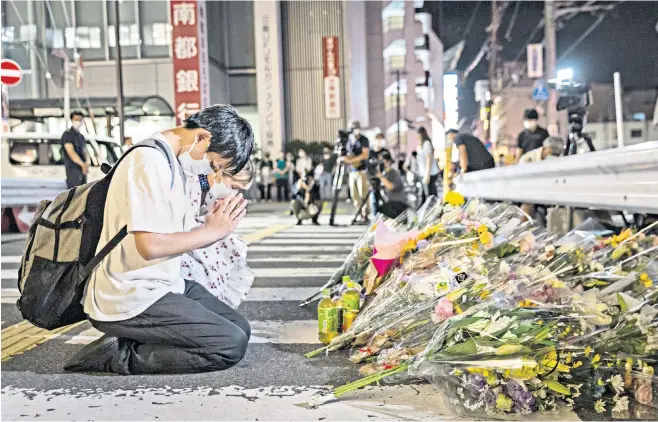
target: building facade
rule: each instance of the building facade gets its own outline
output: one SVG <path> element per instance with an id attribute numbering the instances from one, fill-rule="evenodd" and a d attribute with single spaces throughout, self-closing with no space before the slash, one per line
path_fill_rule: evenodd
<path id="1" fill-rule="evenodd" d="M 276 152 L 283 150 L 289 141 L 332 142 L 352 117 L 361 120 L 362 127 L 384 132 L 393 146 L 397 141 L 397 99 L 400 92 L 401 116 L 399 126 L 403 142 L 398 146 L 401 152 L 411 148 L 415 136 L 407 129 L 421 125 L 433 128 L 432 119 L 442 124 L 442 45 L 432 30 L 429 14 L 418 12 L 423 2 L 381 1 L 205 1 L 207 49 L 198 51 L 207 65 L 210 104 L 231 103 L 252 123 L 261 149 Z M 63 114 L 63 56 L 69 60 L 71 109 L 90 109 L 98 133 L 110 133 L 116 137 L 117 117 L 108 111 L 117 95 L 116 71 L 115 2 L 111 0 L 77 0 L 71 1 L 36 0 L 25 2 L 12 2 L 2 9 L 2 38 L 3 56 L 16 60 L 26 72 L 20 85 L 9 89 L 9 109 L 12 116 L 29 115 L 40 124 L 27 124 L 29 130 L 60 131 L 65 125 Z M 149 131 L 174 124 L 176 115 L 174 64 L 178 46 L 173 38 L 169 0 L 121 0 L 120 5 L 119 39 L 123 63 L 123 91 L 135 110 L 128 113 L 127 136 L 147 136 Z M 38 117 L 34 113 L 51 113 L 53 118 Z M 32 107 L 30 114 L 16 107 Z M 398 71 L 402 74 L 398 84 L 396 75 Z"/>

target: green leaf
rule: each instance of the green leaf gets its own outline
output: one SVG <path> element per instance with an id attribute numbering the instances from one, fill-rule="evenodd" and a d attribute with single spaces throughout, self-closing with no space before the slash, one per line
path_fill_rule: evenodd
<path id="1" fill-rule="evenodd" d="M 480 320 L 484 318 L 482 317 L 467 317 L 452 323 L 450 328 L 453 330 L 457 330 Z"/>
<path id="2" fill-rule="evenodd" d="M 544 380 L 545 385 L 551 390 L 563 395 L 570 396 L 570 390 L 569 388 L 554 380 L 552 380 L 546 379 L 548 380 Z"/>
<path id="3" fill-rule="evenodd" d="M 475 341 L 472 339 L 468 339 L 467 341 L 453 345 L 443 350 L 442 353 L 448 355 L 471 355 L 476 353 L 477 349 Z"/>
<path id="4" fill-rule="evenodd" d="M 628 311 L 628 307 L 622 296 L 618 293 L 616 294 L 617 300 L 622 312 L 626 312 Z"/>

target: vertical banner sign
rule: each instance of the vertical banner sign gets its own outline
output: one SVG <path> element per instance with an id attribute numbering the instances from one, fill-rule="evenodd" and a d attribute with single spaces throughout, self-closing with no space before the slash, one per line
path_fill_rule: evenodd
<path id="1" fill-rule="evenodd" d="M 173 46 L 174 96 L 177 124 L 181 124 L 187 117 L 209 104 L 209 88 L 205 4 L 204 0 L 170 0 Z"/>
<path id="2" fill-rule="evenodd" d="M 527 60 L 528 78 L 543 78 L 543 48 L 542 44 L 529 44 L 527 47 Z"/>
<path id="3" fill-rule="evenodd" d="M 324 81 L 325 117 L 328 119 L 338 119 L 341 117 L 340 98 L 339 58 L 339 38 L 335 36 L 330 37 L 323 37 L 323 59 Z"/>
<path id="4" fill-rule="evenodd" d="M 259 141 L 260 147 L 264 152 L 269 151 L 277 152 L 283 150 L 284 143 L 283 84 L 282 57 L 280 10 L 280 1 L 254 1 L 254 18 L 256 57 L 257 94 L 257 103 L 260 127 Z"/>

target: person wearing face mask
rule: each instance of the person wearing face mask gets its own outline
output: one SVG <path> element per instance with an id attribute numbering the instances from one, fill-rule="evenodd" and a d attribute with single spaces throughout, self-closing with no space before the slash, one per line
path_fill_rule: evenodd
<path id="1" fill-rule="evenodd" d="M 309 157 L 304 149 L 300 149 L 298 152 L 298 158 L 295 164 L 296 175 L 297 175 L 295 182 L 300 179 L 305 178 L 307 173 L 313 170 L 313 165 L 311 157 Z"/>
<path id="2" fill-rule="evenodd" d="M 544 140 L 549 137 L 548 131 L 538 125 L 538 120 L 539 116 L 537 111 L 534 109 L 526 109 L 524 112 L 524 130 L 518 135 L 517 142 L 518 147 L 517 150 L 517 161 L 524 154 L 528 152 L 542 147 Z"/>
<path id="3" fill-rule="evenodd" d="M 544 140 L 543 145 L 522 155 L 519 161 L 519 164 L 527 164 L 560 157 L 564 151 L 564 141 L 560 138 L 551 136 Z M 536 207 L 532 204 L 525 203 L 521 205 L 521 209 L 527 214 L 532 216 L 536 216 Z"/>
<path id="4" fill-rule="evenodd" d="M 336 164 L 336 158 L 329 147 L 323 147 L 322 169 L 323 171 L 319 178 L 320 191 L 322 200 L 331 200 L 333 196 L 333 180 Z"/>
<path id="5" fill-rule="evenodd" d="M 126 231 L 127 235 L 96 267 L 86 283 L 82 303 L 92 326 L 106 335 L 81 349 L 65 365 L 65 370 L 77 372 L 111 372 L 121 374 L 193 373 L 222 370 L 232 367 L 244 357 L 251 332 L 249 322 L 228 304 L 221 301 L 195 280 L 188 280 L 181 276 L 182 255 L 214 245 L 230 236 L 245 215 L 247 203 L 240 194 L 232 194 L 208 204 L 201 227 L 197 222 L 186 191 L 187 175 L 218 174 L 225 186 L 229 177 L 236 177 L 248 164 L 255 143 L 252 127 L 232 106 L 214 105 L 191 115 L 180 126 L 153 134 L 150 140 L 158 144 L 158 148 L 138 148 L 128 151 L 115 170 L 107 190 L 103 225 L 98 244 L 103 248 L 118 233 Z M 219 185 L 212 191 L 219 197 L 227 194 L 227 189 Z"/>
<path id="6" fill-rule="evenodd" d="M 193 280 L 205 288 L 221 301 L 236 309 L 245 298 L 254 281 L 254 275 L 247 265 L 247 244 L 233 233 L 225 238 L 207 247 L 193 250 L 182 256 L 181 275 L 185 280 Z M 216 201 L 226 198 L 234 194 L 237 189 L 246 190 L 252 185 L 255 174 L 255 166 L 252 160 L 238 173 L 232 176 L 220 172 L 208 175 L 186 174 L 187 178 L 186 190 L 193 210 L 197 228 L 203 227 L 204 220 L 206 215 Z"/>
<path id="7" fill-rule="evenodd" d="M 83 122 L 84 115 L 78 111 L 73 111 L 70 116 L 71 122 L 71 127 L 63 133 L 61 140 L 63 161 L 65 166 L 67 188 L 70 189 L 87 183 L 87 175 L 89 171 L 90 161 L 86 148 L 86 141 L 84 137 L 80 132 L 80 128 Z"/>

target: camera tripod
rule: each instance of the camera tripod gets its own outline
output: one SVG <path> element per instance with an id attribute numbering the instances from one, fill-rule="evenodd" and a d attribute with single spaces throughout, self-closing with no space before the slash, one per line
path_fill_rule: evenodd
<path id="1" fill-rule="evenodd" d="M 334 174 L 332 186 L 333 191 L 332 202 L 329 225 L 335 226 L 335 217 L 340 193 L 342 188 L 347 165 L 341 162 L 337 164 L 339 166 Z M 380 197 L 379 190 L 372 187 L 372 183 L 369 183 L 369 187 L 366 193 L 359 200 L 356 211 L 351 221 L 352 226 L 358 224 L 358 220 L 364 208 L 368 202 L 371 193 L 374 193 L 378 204 L 380 201 Z"/>

